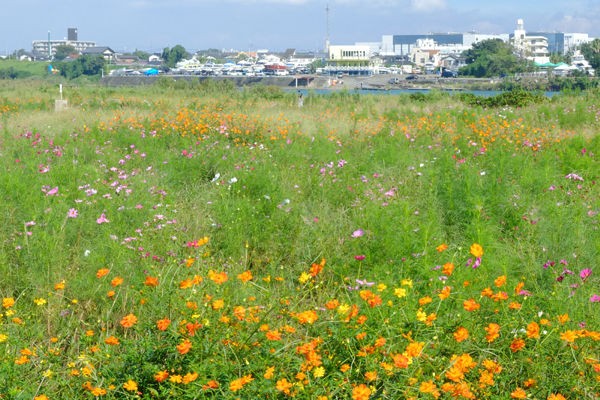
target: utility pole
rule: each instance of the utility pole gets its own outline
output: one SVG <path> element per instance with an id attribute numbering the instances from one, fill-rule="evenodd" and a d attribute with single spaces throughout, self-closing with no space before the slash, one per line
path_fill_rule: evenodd
<path id="1" fill-rule="evenodd" d="M 329 5 L 327 2 L 326 7 L 326 32 L 325 49 L 325 53 L 329 54 L 330 40 L 330 33 L 329 14 L 330 10 Z"/>

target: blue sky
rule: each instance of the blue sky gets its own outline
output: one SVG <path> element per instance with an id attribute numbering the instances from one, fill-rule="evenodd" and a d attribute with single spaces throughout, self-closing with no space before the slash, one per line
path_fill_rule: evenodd
<path id="1" fill-rule="evenodd" d="M 329 35 L 331 44 L 352 44 L 356 42 L 381 41 L 381 35 L 438 32 L 464 32 L 473 30 L 482 33 L 511 33 L 515 28 L 517 19 L 524 18 L 526 31 L 541 31 L 583 32 L 600 38 L 600 0 L 399 0 L 93 0 L 2 0 L 0 11 L 0 54 L 20 49 L 30 50 L 32 40 L 46 40 L 49 30 L 52 39 L 66 38 L 68 27 L 78 27 L 79 39 L 94 41 L 99 45 L 109 46 L 117 51 L 147 50 L 154 51 L 180 44 L 190 51 L 210 48 L 248 50 L 266 49 L 281 50 L 292 48 L 299 50 L 318 50 L 323 48 L 327 32 L 326 4 L 329 6 Z"/>

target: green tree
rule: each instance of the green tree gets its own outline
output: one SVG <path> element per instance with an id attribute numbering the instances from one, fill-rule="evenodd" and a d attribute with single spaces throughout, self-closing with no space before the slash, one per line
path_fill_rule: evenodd
<path id="1" fill-rule="evenodd" d="M 585 58 L 596 71 L 600 68 L 600 39 L 594 39 L 592 42 L 585 43 L 580 46 L 580 50 L 582 54 L 583 54 Z"/>
<path id="2" fill-rule="evenodd" d="M 60 70 L 61 75 L 69 79 L 73 79 L 83 75 L 93 76 L 94 75 L 99 75 L 103 69 L 106 61 L 101 55 L 83 55 L 72 61 L 62 62 L 55 66 Z"/>
<path id="3" fill-rule="evenodd" d="M 68 57 L 70 55 L 74 53 L 76 53 L 76 50 L 73 46 L 69 45 L 59 45 L 54 47 L 55 52 L 54 56 L 54 60 L 61 61 Z"/>
<path id="4" fill-rule="evenodd" d="M 135 57 L 136 56 L 141 60 L 145 61 L 146 62 L 148 61 L 151 54 L 145 51 L 135 49 L 137 50 L 132 53 Z"/>
<path id="5" fill-rule="evenodd" d="M 533 65 L 526 60 L 521 59 L 514 54 L 512 46 L 499 39 L 489 39 L 474 44 L 472 48 L 463 52 L 467 65 L 459 70 L 460 75 L 465 75 L 479 77 L 491 77 L 511 74 L 528 71 L 533 69 Z"/>
<path id="6" fill-rule="evenodd" d="M 167 67 L 172 68 L 180 61 L 185 58 L 189 57 L 189 54 L 184 47 L 180 45 L 177 45 L 172 48 L 167 47 L 163 50 L 162 57 L 163 61 Z"/>

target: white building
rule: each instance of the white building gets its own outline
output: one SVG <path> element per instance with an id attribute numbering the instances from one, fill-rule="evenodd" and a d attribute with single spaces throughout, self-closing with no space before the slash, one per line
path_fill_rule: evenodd
<path id="1" fill-rule="evenodd" d="M 594 39 L 589 37 L 588 33 L 564 33 L 564 55 L 576 49 L 581 45 L 592 41 Z"/>
<path id="2" fill-rule="evenodd" d="M 517 29 L 515 29 L 512 43 L 515 49 L 520 56 L 528 59 L 540 64 L 542 64 L 550 62 L 548 47 L 548 38 L 544 36 L 528 36 L 524 28 L 524 23 L 522 19 L 518 19 L 517 24 Z"/>
<path id="3" fill-rule="evenodd" d="M 373 54 L 371 52 L 371 47 L 367 45 L 329 45 L 329 60 L 334 61 L 368 61 Z"/>

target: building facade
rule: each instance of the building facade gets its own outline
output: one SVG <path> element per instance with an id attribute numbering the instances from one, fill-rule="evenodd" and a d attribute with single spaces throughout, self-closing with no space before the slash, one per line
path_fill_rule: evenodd
<path id="1" fill-rule="evenodd" d="M 81 53 L 88 48 L 95 47 L 97 43 L 90 41 L 81 41 L 77 40 L 77 28 L 69 28 L 67 38 L 60 40 L 51 40 L 49 31 L 47 40 L 36 40 L 32 42 L 32 52 L 37 57 L 44 57 L 49 58 L 53 57 L 56 52 L 56 46 L 72 46 L 76 52 Z"/>

